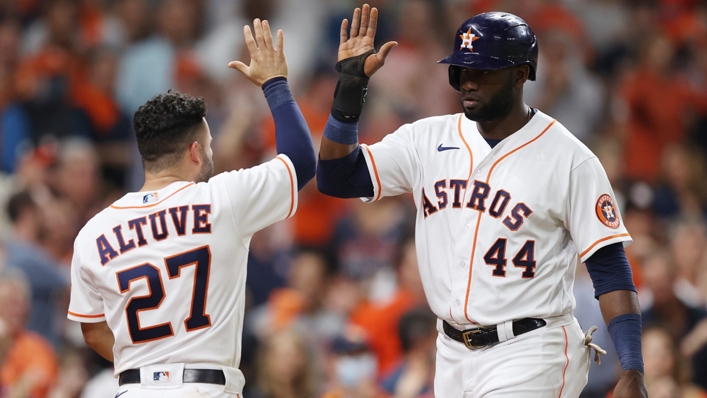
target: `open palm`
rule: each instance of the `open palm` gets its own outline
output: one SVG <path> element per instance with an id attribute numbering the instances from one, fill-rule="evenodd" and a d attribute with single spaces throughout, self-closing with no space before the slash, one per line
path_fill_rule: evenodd
<path id="1" fill-rule="evenodd" d="M 376 7 L 371 8 L 368 4 L 364 4 L 361 9 L 356 8 L 353 15 L 350 32 L 348 32 L 349 23 L 347 19 L 343 19 L 340 30 L 340 43 L 338 51 L 338 61 L 358 56 L 374 50 L 374 41 L 378 17 L 378 11 Z M 379 52 L 366 58 L 364 65 L 364 73 L 369 77 L 373 75 L 379 68 L 383 66 L 385 59 L 392 48 L 399 43 L 392 41 L 386 43 L 381 47 Z"/>

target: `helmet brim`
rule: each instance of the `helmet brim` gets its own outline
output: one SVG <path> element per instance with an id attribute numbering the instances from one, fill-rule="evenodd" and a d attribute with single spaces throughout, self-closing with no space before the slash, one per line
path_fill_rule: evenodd
<path id="1" fill-rule="evenodd" d="M 506 59 L 502 59 L 476 53 L 469 52 L 463 53 L 456 52 L 436 62 L 440 64 L 446 64 L 464 67 L 472 69 L 487 70 L 499 69 L 509 67 L 515 65 L 515 63 Z"/>

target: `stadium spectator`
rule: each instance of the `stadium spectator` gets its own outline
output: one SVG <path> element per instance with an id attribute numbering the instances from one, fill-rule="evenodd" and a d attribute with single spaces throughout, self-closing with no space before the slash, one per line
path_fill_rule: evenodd
<path id="1" fill-rule="evenodd" d="M 429 308 L 424 307 L 407 311 L 400 319 L 398 326 L 398 336 L 402 344 L 403 358 L 384 378 L 382 382 L 382 389 L 388 396 L 398 398 L 433 398 L 433 384 L 436 348 L 435 343 L 437 337 L 436 318 Z"/>
<path id="2" fill-rule="evenodd" d="M 27 320 L 27 328 L 32 331 L 37 332 L 53 344 L 58 346 L 60 338 L 58 324 L 64 303 L 60 298 L 68 289 L 68 279 L 59 269 L 58 262 L 39 245 L 43 229 L 42 210 L 30 191 L 22 191 L 13 195 L 8 202 L 7 209 L 12 225 L 12 239 L 5 241 L 6 259 L 6 268 L 20 271 L 25 275 L 30 288 L 30 303 L 32 311 Z M 58 301 L 62 306 L 57 305 Z"/>
<path id="3" fill-rule="evenodd" d="M 678 296 L 675 283 L 677 270 L 675 268 L 673 259 L 668 251 L 657 251 L 644 265 L 645 286 L 652 294 L 652 301 L 647 309 L 643 310 L 642 318 L 644 327 L 658 326 L 664 329 L 670 336 L 672 340 L 678 342 L 691 332 L 699 323 L 707 318 L 707 310 L 702 306 L 690 305 Z M 707 388 L 707 372 L 702 371 L 707 368 L 707 346 L 703 346 L 694 352 L 689 359 L 694 370 L 691 381 L 702 388 Z"/>
<path id="4" fill-rule="evenodd" d="M 30 293 L 28 285 L 21 273 L 5 270 L 0 278 L 0 319 L 4 324 L 11 339 L 11 343 L 4 361 L 0 365 L 0 383 L 8 392 L 8 396 L 47 398 L 50 390 L 56 379 L 58 371 L 58 361 L 55 353 L 48 341 L 39 335 L 25 329 L 25 324 L 30 314 Z"/>

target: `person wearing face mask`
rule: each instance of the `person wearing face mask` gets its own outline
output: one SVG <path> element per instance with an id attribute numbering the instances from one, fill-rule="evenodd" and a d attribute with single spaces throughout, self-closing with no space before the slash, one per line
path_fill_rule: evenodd
<path id="1" fill-rule="evenodd" d="M 332 340 L 330 363 L 328 367 L 329 375 L 329 383 L 326 391 L 320 398 L 377 398 L 381 396 L 376 380 L 377 364 L 377 359 L 367 343 L 365 334 L 360 329 L 350 329 Z"/>

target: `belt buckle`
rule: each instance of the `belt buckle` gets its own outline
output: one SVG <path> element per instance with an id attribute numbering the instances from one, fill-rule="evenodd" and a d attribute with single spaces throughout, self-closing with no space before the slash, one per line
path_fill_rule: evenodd
<path id="1" fill-rule="evenodd" d="M 469 349 L 473 349 L 482 348 L 486 346 L 485 344 L 483 345 L 477 346 L 473 345 L 472 336 L 475 335 L 479 335 L 485 332 L 480 328 L 475 328 L 477 329 L 473 329 L 462 332 L 462 334 L 465 346 Z"/>

